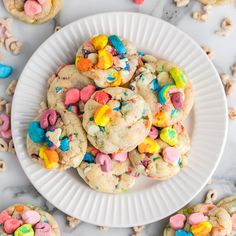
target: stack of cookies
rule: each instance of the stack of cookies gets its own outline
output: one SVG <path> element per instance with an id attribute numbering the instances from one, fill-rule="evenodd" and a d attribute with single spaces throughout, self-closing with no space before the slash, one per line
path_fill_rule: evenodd
<path id="1" fill-rule="evenodd" d="M 193 105 L 193 92 L 192 83 L 183 69 L 173 63 L 138 51 L 133 43 L 116 35 L 105 35 L 101 34 L 91 38 L 80 46 L 75 57 L 75 64 L 67 65 L 61 65 L 48 81 L 47 96 L 47 106 L 40 110 L 38 115 L 29 125 L 27 140 L 27 149 L 30 157 L 48 169 L 64 170 L 72 167 L 77 169 L 79 174 L 90 187 L 98 192 L 117 193 L 123 192 L 133 187 L 137 178 L 142 175 L 158 180 L 165 180 L 177 175 L 186 164 L 190 147 L 190 141 L 187 131 L 181 122 L 187 117 Z"/>

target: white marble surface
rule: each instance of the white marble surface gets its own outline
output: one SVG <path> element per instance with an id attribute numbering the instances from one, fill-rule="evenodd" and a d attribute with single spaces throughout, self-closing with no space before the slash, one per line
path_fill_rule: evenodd
<path id="1" fill-rule="evenodd" d="M 112 11 L 131 11 L 140 12 L 162 18 L 175 25 L 187 33 L 192 37 L 201 45 L 205 45 L 211 47 L 215 53 L 214 63 L 219 72 L 223 72 L 230 73 L 230 67 L 236 60 L 236 48 L 235 44 L 236 32 L 236 27 L 227 39 L 213 34 L 218 28 L 223 17 L 231 17 L 236 25 L 236 6 L 232 4 L 227 6 L 213 8 L 209 21 L 206 23 L 195 22 L 191 17 L 191 11 L 200 9 L 200 5 L 196 1 L 192 0 L 188 7 L 179 9 L 172 4 L 172 0 L 145 0 L 144 4 L 139 6 L 132 3 L 132 0 L 88 0 L 84 1 L 72 0 L 64 0 L 62 11 L 57 17 L 57 22 L 63 26 L 79 18 L 97 13 Z M 7 168 L 6 172 L 0 174 L 0 210 L 2 210 L 11 204 L 18 202 L 28 202 L 36 204 L 53 213 L 59 222 L 63 236 L 73 235 L 94 236 L 104 235 L 113 236 L 124 236 L 133 234 L 131 229 L 111 229 L 107 232 L 101 232 L 95 226 L 84 223 L 80 224 L 76 229 L 70 229 L 66 224 L 65 215 L 57 210 L 40 196 L 30 183 L 24 173 L 20 166 L 16 156 L 6 153 L 0 153 L 0 159 L 6 160 Z M 55 22 L 53 21 L 43 25 L 33 26 L 15 20 L 13 24 L 14 33 L 24 44 L 23 52 L 18 56 L 12 56 L 1 48 L 0 51 L 5 57 L 2 63 L 9 64 L 13 66 L 15 70 L 11 77 L 16 80 L 19 76 L 24 66 L 24 65 L 38 46 L 53 33 Z M 227 141 L 224 153 L 220 164 L 213 177 L 211 185 L 207 185 L 192 202 L 202 201 L 208 189 L 214 188 L 217 189 L 220 197 L 236 193 L 236 175 L 235 171 L 236 167 L 236 160 L 235 156 L 236 150 L 236 141 L 235 137 L 236 129 L 236 122 L 229 122 L 229 129 Z M 166 220 L 147 225 L 142 235 L 147 236 L 160 236 L 162 232 Z M 5 97 L 4 92 L 6 87 L 9 82 L 8 80 L 0 80 L 0 95 Z M 9 16 L 0 1 L 0 18 Z M 228 100 L 229 106 L 236 106 L 236 95 Z"/>

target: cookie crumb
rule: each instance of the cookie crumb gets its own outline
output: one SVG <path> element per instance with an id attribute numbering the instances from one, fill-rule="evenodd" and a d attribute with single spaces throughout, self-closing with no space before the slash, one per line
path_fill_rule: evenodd
<path id="1" fill-rule="evenodd" d="M 236 80 L 228 80 L 225 85 L 225 90 L 226 96 L 232 96 L 235 90 L 236 86 Z"/>
<path id="2" fill-rule="evenodd" d="M 230 120 L 236 120 L 236 108 L 229 108 L 228 111 L 228 115 Z"/>
<path id="3" fill-rule="evenodd" d="M 214 53 L 213 49 L 212 49 L 208 47 L 203 46 L 202 48 L 203 50 L 209 58 L 211 60 L 215 59 L 214 58 Z"/>
<path id="4" fill-rule="evenodd" d="M 206 5 L 205 5 L 202 7 L 204 12 L 210 13 L 212 9 L 212 5 L 208 4 Z"/>
<path id="5" fill-rule="evenodd" d="M 136 233 L 138 233 L 144 230 L 145 226 L 134 226 L 136 227 L 132 227 L 133 231 Z"/>
<path id="6" fill-rule="evenodd" d="M 80 220 L 70 216 L 67 216 L 67 218 L 68 224 L 70 228 L 74 228 L 78 225 L 79 225 L 81 221 Z"/>
<path id="7" fill-rule="evenodd" d="M 102 231 L 108 231 L 109 229 L 109 227 L 103 226 L 99 226 L 99 230 Z"/>
<path id="8" fill-rule="evenodd" d="M 232 19 L 225 17 L 227 18 L 225 18 L 221 21 L 220 28 L 219 30 L 215 32 L 218 35 L 225 37 L 227 37 L 232 30 L 234 26 Z"/>
<path id="9" fill-rule="evenodd" d="M 188 5 L 190 1 L 191 0 L 174 0 L 174 2 L 175 2 L 177 7 L 184 7 Z"/>
<path id="10" fill-rule="evenodd" d="M 11 153 L 15 154 L 15 149 L 14 144 L 12 139 L 11 139 L 8 145 L 8 152 Z"/>
<path id="11" fill-rule="evenodd" d="M 6 165 L 4 161 L 2 160 L 0 160 L 0 172 L 4 172 L 6 169 Z"/>
<path id="12" fill-rule="evenodd" d="M 13 96 L 14 94 L 17 83 L 17 80 L 12 80 L 8 86 L 6 90 L 6 95 L 9 96 Z"/>
<path id="13" fill-rule="evenodd" d="M 233 77 L 235 77 L 236 79 L 236 63 L 235 63 L 231 66 L 231 70 Z"/>
<path id="14" fill-rule="evenodd" d="M 8 143 L 2 138 L 0 138 L 0 152 L 7 152 L 8 150 Z"/>
<path id="15" fill-rule="evenodd" d="M 5 109 L 5 105 L 6 107 L 7 102 L 4 98 L 0 97 L 0 112 L 4 111 Z"/>

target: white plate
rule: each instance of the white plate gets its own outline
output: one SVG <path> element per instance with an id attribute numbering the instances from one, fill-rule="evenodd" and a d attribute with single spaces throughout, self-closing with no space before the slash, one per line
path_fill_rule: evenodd
<path id="1" fill-rule="evenodd" d="M 217 72 L 201 48 L 188 36 L 173 26 L 159 19 L 146 15 L 124 12 L 126 13 L 107 13 L 88 17 L 77 21 L 65 27 L 43 43 L 30 59 L 22 73 L 18 83 L 14 98 L 13 106 L 12 123 L 14 141 L 17 154 L 22 167 L 32 183 L 45 198 L 58 208 L 67 214 L 93 224 L 114 227 L 126 227 L 150 223 L 161 219 L 169 215 L 185 205 L 201 190 L 215 170 L 220 160 L 225 142 L 227 129 L 227 112 L 225 95 Z M 143 177 L 138 179 L 135 188 L 126 193 L 118 195 L 107 194 L 96 192 L 83 183 L 75 170 L 63 172 L 46 171 L 28 157 L 26 151 L 26 136 L 28 123 L 36 115 L 41 98 L 46 92 L 48 77 L 63 63 L 72 63 L 77 49 L 82 42 L 97 33 L 117 34 L 134 41 L 140 51 L 164 58 L 177 63 L 186 70 L 193 83 L 195 92 L 195 106 L 187 122 L 190 128 L 192 144 L 188 167 L 183 170 L 179 175 L 167 181 L 159 182 Z"/>

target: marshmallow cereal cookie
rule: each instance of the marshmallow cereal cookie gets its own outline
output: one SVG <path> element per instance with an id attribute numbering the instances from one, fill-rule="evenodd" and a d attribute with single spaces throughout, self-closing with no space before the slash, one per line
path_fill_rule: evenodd
<path id="1" fill-rule="evenodd" d="M 223 208 L 230 214 L 232 222 L 232 230 L 230 235 L 236 235 L 236 196 L 229 196 L 231 197 L 227 197 L 223 199 L 219 202 L 217 203 L 217 207 L 221 207 Z"/>
<path id="2" fill-rule="evenodd" d="M 62 2 L 62 0 L 3 0 L 4 5 L 6 9 L 10 14 L 19 19 L 27 23 L 34 24 L 38 24 L 46 22 L 54 18 L 61 8 Z"/>
<path id="3" fill-rule="evenodd" d="M 177 123 L 172 126 L 157 129 L 156 127 L 152 126 L 151 130 L 146 138 L 143 142 L 139 144 L 137 148 L 129 152 L 129 158 L 134 168 L 140 173 L 152 178 L 159 180 L 163 180 L 168 179 L 176 175 L 186 164 L 190 147 L 190 142 L 188 134 L 186 130 L 182 124 Z"/>
<path id="4" fill-rule="evenodd" d="M 127 152 L 113 154 L 107 155 L 109 154 L 102 153 L 97 149 L 90 145 L 89 145 L 86 153 L 84 157 L 83 161 L 77 169 L 79 174 L 88 185 L 93 189 L 100 192 L 113 193 L 121 193 L 133 187 L 135 183 L 136 178 L 132 175 L 132 171 L 129 160 L 127 157 Z"/>
<path id="5" fill-rule="evenodd" d="M 96 88 L 92 79 L 90 79 L 84 75 L 76 69 L 75 65 L 61 65 L 57 72 L 50 77 L 48 81 L 48 87 L 47 98 L 48 106 L 55 109 L 59 111 L 63 111 L 66 109 L 75 113 L 78 114 L 79 111 L 83 111 L 84 104 L 90 97 L 94 92 Z"/>
<path id="6" fill-rule="evenodd" d="M 203 235 L 212 236 L 229 236 L 235 234 L 231 234 L 232 228 L 232 220 L 229 213 L 222 207 L 216 205 L 211 202 L 201 203 L 196 205 L 192 207 L 182 209 L 176 214 L 170 217 L 169 222 L 164 231 L 164 236 L 205 236 Z"/>
<path id="7" fill-rule="evenodd" d="M 120 86 L 128 82 L 132 77 L 137 67 L 139 58 L 135 47 L 132 43 L 127 40 L 123 39 L 116 35 L 107 35 L 101 34 L 96 36 L 95 36 L 90 39 L 82 44 L 78 51 L 76 55 L 76 62 L 75 62 L 77 69 L 87 76 L 93 79 L 98 87 L 104 88 L 114 86 Z"/>
<path id="8" fill-rule="evenodd" d="M 18 236 L 60 236 L 60 230 L 58 225 L 56 221 L 53 216 L 37 207 L 33 206 L 29 204 L 17 204 L 12 206 L 11 206 L 0 213 L 0 235 L 3 236 L 11 235 Z"/>
<path id="9" fill-rule="evenodd" d="M 103 153 L 114 153 L 127 152 L 133 150 L 136 146 L 142 142 L 149 133 L 152 121 L 151 111 L 148 105 L 141 96 L 126 88 L 116 87 L 111 87 L 95 92 L 85 105 L 84 110 L 83 120 L 82 124 L 87 133 L 87 137 L 91 144 Z"/>
<path id="10" fill-rule="evenodd" d="M 86 153 L 87 143 L 86 135 L 84 131 L 80 120 L 77 115 L 69 111 L 59 112 L 52 108 L 48 108 L 41 113 L 38 118 L 33 121 L 29 123 L 27 138 L 27 150 L 30 157 L 48 169 L 66 169 L 72 167 L 77 168 L 82 160 L 85 153 Z"/>
<path id="11" fill-rule="evenodd" d="M 143 65 L 136 71 L 134 80 L 130 84 L 130 88 L 134 91 L 142 96 L 149 105 L 150 105 L 153 117 L 153 125 L 159 127 L 164 127 L 172 125 L 177 122 L 181 121 L 186 118 L 190 111 L 193 105 L 193 91 L 192 84 L 187 76 L 185 72 L 176 65 L 170 62 L 164 60 L 160 60 L 150 55 L 146 55 L 142 57 Z"/>

